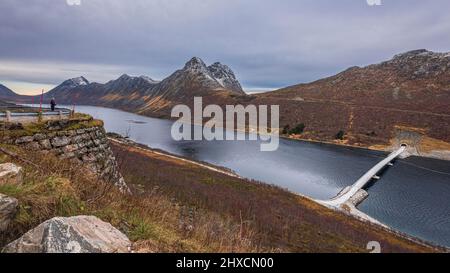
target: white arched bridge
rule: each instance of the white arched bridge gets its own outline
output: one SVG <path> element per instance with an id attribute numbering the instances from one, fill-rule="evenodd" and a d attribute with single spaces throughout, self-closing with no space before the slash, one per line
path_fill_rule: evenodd
<path id="1" fill-rule="evenodd" d="M 376 175 L 387 166 L 393 166 L 392 161 L 401 155 L 407 148 L 407 144 L 402 144 L 400 148 L 393 152 L 367 172 L 358 180 L 351 186 L 346 188 L 334 198 L 324 201 L 320 200 L 319 202 L 324 205 L 335 207 L 340 207 L 345 204 L 346 204 L 361 190 L 373 179 L 381 179 Z"/>

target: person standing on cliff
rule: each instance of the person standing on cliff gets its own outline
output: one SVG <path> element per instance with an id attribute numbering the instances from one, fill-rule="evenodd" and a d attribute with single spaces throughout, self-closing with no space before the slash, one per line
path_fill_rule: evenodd
<path id="1" fill-rule="evenodd" d="M 51 111 L 53 112 L 54 110 L 55 112 L 56 102 L 55 98 L 52 98 L 50 103 L 51 107 Z"/>

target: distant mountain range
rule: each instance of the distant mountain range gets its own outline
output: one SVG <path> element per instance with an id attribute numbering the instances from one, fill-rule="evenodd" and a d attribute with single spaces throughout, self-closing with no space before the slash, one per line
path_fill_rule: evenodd
<path id="1" fill-rule="evenodd" d="M 394 56 L 391 60 L 364 67 L 352 67 L 336 75 L 310 83 L 291 86 L 276 91 L 253 95 L 246 95 L 232 70 L 228 66 L 218 63 L 207 66 L 200 58 L 194 57 L 181 68 L 162 81 L 157 81 L 145 76 L 135 77 L 124 75 L 105 84 L 91 83 L 84 77 L 69 79 L 45 94 L 46 101 L 54 96 L 59 104 L 95 105 L 116 108 L 153 117 L 169 118 L 172 107 L 180 103 L 192 105 L 194 96 L 202 96 L 205 104 L 276 104 L 280 105 L 280 126 L 290 128 L 302 123 L 306 126 L 303 138 L 333 141 L 339 131 L 345 132 L 346 143 L 364 146 L 375 144 L 387 145 L 394 136 L 397 126 L 406 127 L 423 131 L 430 137 L 450 143 L 450 53 L 436 53 L 425 50 L 416 50 Z M 5 87 L 0 88 L 0 99 L 19 101 L 30 103 L 31 97 L 17 95 Z M 38 102 L 39 96 L 33 99 Z"/>
<path id="2" fill-rule="evenodd" d="M 208 96 L 218 93 L 228 95 L 246 95 L 232 70 L 227 66 L 218 62 L 208 66 L 199 58 L 193 57 L 185 66 L 162 81 L 156 81 L 147 76 L 133 77 L 125 74 L 114 80 L 110 81 L 105 84 L 91 83 L 84 77 L 80 77 L 67 80 L 45 94 L 45 102 L 54 97 L 59 104 L 98 105 L 118 108 L 140 113 L 146 113 L 153 116 L 166 116 L 173 105 L 181 103 L 189 104 L 194 96 Z M 31 102 L 31 97 L 6 94 L 0 98 Z M 39 95 L 33 98 L 39 102 Z"/>

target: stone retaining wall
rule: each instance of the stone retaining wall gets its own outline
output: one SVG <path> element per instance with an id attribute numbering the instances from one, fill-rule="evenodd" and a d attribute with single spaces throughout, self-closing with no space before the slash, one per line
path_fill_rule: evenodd
<path id="1" fill-rule="evenodd" d="M 2 142 L 8 144 L 14 144 L 33 151 L 44 151 L 52 153 L 63 159 L 72 159 L 80 162 L 84 164 L 106 181 L 111 182 L 122 189 L 127 191 L 128 187 L 118 169 L 118 165 L 111 149 L 103 126 L 96 126 L 88 128 L 67 130 L 63 129 L 64 125 L 55 123 L 48 126 L 49 130 L 45 132 L 22 136 L 15 137 L 7 136 L 3 136 Z"/>

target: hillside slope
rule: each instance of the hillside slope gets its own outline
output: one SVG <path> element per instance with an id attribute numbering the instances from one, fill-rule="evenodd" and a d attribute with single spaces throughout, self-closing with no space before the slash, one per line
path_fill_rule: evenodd
<path id="1" fill-rule="evenodd" d="M 0 85 L 0 100 L 5 100 L 14 99 L 17 95 L 17 94 L 7 87 L 1 84 Z"/>
<path id="2" fill-rule="evenodd" d="M 196 227 L 203 224 L 202 218 L 206 214 L 219 215 L 228 217 L 230 226 L 235 226 L 238 232 L 249 240 L 249 245 L 258 246 L 258 251 L 281 252 L 368 252 L 366 248 L 368 241 L 379 241 L 383 246 L 383 252 L 419 252 L 431 250 L 400 237 L 380 227 L 369 224 L 319 205 L 311 200 L 295 195 L 277 187 L 240 178 L 204 167 L 200 164 L 142 146 L 123 142 L 119 141 L 112 141 L 112 145 L 118 159 L 123 162 L 121 171 L 130 185 L 141 192 L 145 196 L 159 192 L 187 206 L 181 214 L 183 225 Z M 217 223 L 203 232 L 207 233 L 221 231 Z M 213 243 L 217 236 L 213 236 L 209 238 Z M 148 172 L 155 175 L 148 176 Z"/>
<path id="3" fill-rule="evenodd" d="M 362 106 L 376 106 L 380 107 L 441 114 L 450 114 L 450 53 L 436 53 L 425 50 L 416 50 L 394 56 L 391 60 L 365 67 L 354 67 L 334 76 L 307 84 L 302 84 L 284 88 L 274 92 L 267 93 L 263 96 L 277 97 L 290 99 L 303 100 L 332 101 L 355 104 Z"/>
<path id="4" fill-rule="evenodd" d="M 23 177 L 20 183 L 0 183 L 0 193 L 18 199 L 19 211 L 12 220 L 7 232 L 0 233 L 0 249 L 44 221 L 57 216 L 93 215 L 111 224 L 128 236 L 133 243 L 132 250 L 136 252 L 201 252 L 264 252 L 368 252 L 366 246 L 369 241 L 380 241 L 383 252 L 436 252 L 444 250 L 408 240 L 379 227 L 370 225 L 340 213 L 325 208 L 310 201 L 278 188 L 234 177 L 179 159 L 136 146 L 114 141 L 113 148 L 121 169 L 133 191 L 132 195 L 121 192 L 116 188 L 92 175 L 73 161 L 65 160 L 12 145 L 0 144 L 1 151 L 14 151 L 14 156 L 0 152 L 0 163 L 11 162 L 23 167 Z"/>
<path id="5" fill-rule="evenodd" d="M 401 131 L 418 132 L 421 137 L 431 137 L 437 143 L 450 142 L 450 53 L 436 53 L 424 50 L 418 50 L 397 55 L 391 60 L 362 68 L 354 67 L 334 76 L 306 84 L 301 84 L 266 93 L 253 96 L 251 103 L 260 104 L 280 104 L 280 125 L 288 131 L 299 124 L 305 125 L 304 134 L 293 136 L 299 138 L 342 143 L 367 147 L 374 145 L 389 146 Z M 337 135 L 344 133 L 343 140 L 337 140 Z"/>

